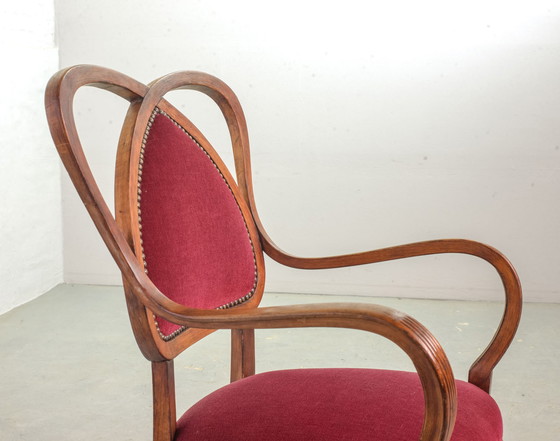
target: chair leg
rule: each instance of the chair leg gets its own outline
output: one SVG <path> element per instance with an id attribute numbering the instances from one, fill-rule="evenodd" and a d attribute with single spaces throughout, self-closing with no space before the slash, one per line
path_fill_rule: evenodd
<path id="1" fill-rule="evenodd" d="M 176 424 L 175 384 L 174 383 L 174 369 L 173 360 L 159 362 L 152 362 L 153 401 L 154 434 L 153 441 L 171 441 L 174 439 Z"/>
<path id="2" fill-rule="evenodd" d="M 231 335 L 231 371 L 230 380 L 233 382 L 255 374 L 255 354 L 254 331 L 253 329 L 238 330 L 234 329 Z"/>

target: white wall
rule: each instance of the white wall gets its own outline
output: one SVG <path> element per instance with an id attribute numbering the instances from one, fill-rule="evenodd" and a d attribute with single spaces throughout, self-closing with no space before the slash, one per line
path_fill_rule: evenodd
<path id="1" fill-rule="evenodd" d="M 0 296 L 0 314 L 38 296 L 62 281 L 62 243 L 60 177 L 60 166 L 47 128 L 43 102 L 44 88 L 48 79 L 58 66 L 58 56 L 54 41 L 54 4 L 51 0 L 10 2 L 3 5 L 0 17 L 0 32 L 2 68 L 0 72 L 0 83 L 2 87 L 2 105 L 0 109 L 1 156 L 0 165 L 0 187 L 2 191 L 2 200 L 0 204 L 0 278 L 2 285 Z"/>
<path id="2" fill-rule="evenodd" d="M 519 270 L 528 300 L 558 301 L 560 292 L 560 81 L 560 6 L 557 1 L 401 2 L 249 1 L 165 1 L 57 0 L 61 66 L 84 63 L 109 66 L 146 82 L 167 72 L 184 69 L 208 71 L 222 78 L 236 91 L 246 111 L 251 138 L 257 202 L 268 230 L 282 248 L 300 255 L 322 255 L 363 250 L 414 241 L 446 237 L 464 237 L 490 243 L 507 254 Z M 323 273 L 303 273 L 269 264 L 268 290 L 298 292 L 355 293 L 414 297 L 500 299 L 499 281 L 487 264 L 466 256 L 438 256 Z M 117 272 L 67 180 L 63 184 L 65 235 L 65 281 L 84 283 L 119 283 Z M 102 187 L 111 195 L 114 148 L 126 104 L 99 91 L 88 91 L 78 97 L 79 123 Z M 173 97 L 207 131 L 211 142 L 229 158 L 224 127 L 215 123 L 218 114 L 208 102 L 184 94 Z"/>

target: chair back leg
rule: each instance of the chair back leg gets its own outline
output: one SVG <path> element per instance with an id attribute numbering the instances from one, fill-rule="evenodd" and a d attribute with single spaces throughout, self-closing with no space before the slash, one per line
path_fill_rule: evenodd
<path id="1" fill-rule="evenodd" d="M 175 435 L 176 421 L 175 384 L 174 379 L 174 367 L 173 360 L 158 362 L 152 362 L 153 403 L 154 433 L 153 441 L 172 441 Z"/>
<path id="2" fill-rule="evenodd" d="M 231 371 L 230 380 L 233 382 L 238 380 L 255 374 L 255 354 L 254 329 L 245 329 L 241 330 L 237 329 L 233 329 L 231 335 Z"/>

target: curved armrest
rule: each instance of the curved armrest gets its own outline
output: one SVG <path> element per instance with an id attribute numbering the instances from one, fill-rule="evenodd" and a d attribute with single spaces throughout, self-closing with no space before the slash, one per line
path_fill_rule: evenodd
<path id="1" fill-rule="evenodd" d="M 452 253 L 467 254 L 481 258 L 490 263 L 497 271 L 502 281 L 505 291 L 505 309 L 500 323 L 491 341 L 479 357 L 472 365 L 469 371 L 469 381 L 487 392 L 490 390 L 492 371 L 506 351 L 514 337 L 520 321 L 522 306 L 522 292 L 520 282 L 516 272 L 512 265 L 504 255 L 492 247 L 478 242 L 462 239 L 449 239 L 420 242 L 352 254 L 314 258 L 304 258 L 291 255 L 281 250 L 270 238 L 264 230 L 261 223 L 257 219 L 257 225 L 263 241 L 263 250 L 272 258 L 280 263 L 291 267 L 303 269 L 322 269 L 346 267 L 399 259 L 436 254 Z"/>
<path id="2" fill-rule="evenodd" d="M 170 308 L 160 304 L 154 311 L 157 315 L 177 324 L 195 328 L 212 329 L 250 329 L 308 327 L 335 327 L 365 330 L 383 336 L 398 345 L 411 359 L 420 377 L 424 393 L 426 409 L 420 441 L 444 441 L 449 439 L 453 430 L 457 406 L 455 382 L 450 364 L 440 344 L 424 326 L 411 317 L 393 309 L 376 305 L 345 303 L 331 303 L 259 308 L 241 311 L 231 310 L 195 310 L 175 304 Z"/>

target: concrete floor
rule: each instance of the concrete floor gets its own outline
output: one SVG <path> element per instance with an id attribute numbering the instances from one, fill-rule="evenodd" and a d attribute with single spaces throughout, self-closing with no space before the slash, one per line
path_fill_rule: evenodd
<path id="1" fill-rule="evenodd" d="M 62 285 L 36 300 L 0 316 L 0 439 L 10 441 L 92 440 L 151 441 L 151 412 L 150 367 L 138 351 L 129 326 L 121 288 Z M 557 441 L 560 433 L 560 304 L 526 304 L 522 323 L 516 339 L 495 371 L 492 394 L 501 407 L 505 423 L 505 441 Z M 403 354 L 381 338 L 363 332 L 337 329 L 285 330 L 257 331 L 257 371 L 263 371 L 282 368 L 332 366 L 411 369 L 411 365 Z M 338 301 L 379 303 L 405 311 L 424 323 L 438 338 L 446 350 L 458 378 L 465 379 L 468 367 L 491 337 L 501 314 L 501 305 L 495 303 L 419 300 L 307 295 L 269 294 L 264 297 L 266 305 Z M 187 351 L 176 362 L 178 414 L 206 394 L 228 382 L 229 333 L 218 331 Z"/>

